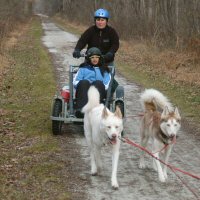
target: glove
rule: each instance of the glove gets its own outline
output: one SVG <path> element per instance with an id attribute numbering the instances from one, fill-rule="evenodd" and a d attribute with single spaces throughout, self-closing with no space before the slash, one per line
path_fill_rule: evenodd
<path id="1" fill-rule="evenodd" d="M 113 61 L 114 57 L 114 53 L 110 52 L 109 52 L 105 54 L 104 57 L 104 61 L 107 63 Z"/>
<path id="2" fill-rule="evenodd" d="M 76 58 L 80 58 L 81 56 L 80 50 L 75 49 L 73 53 L 73 57 Z"/>

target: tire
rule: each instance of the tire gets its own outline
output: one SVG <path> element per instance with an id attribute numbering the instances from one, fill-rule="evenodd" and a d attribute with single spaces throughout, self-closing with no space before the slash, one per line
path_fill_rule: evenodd
<path id="1" fill-rule="evenodd" d="M 63 121 L 52 120 L 52 131 L 54 135 L 58 135 L 62 133 L 61 132 Z M 51 114 L 55 117 L 59 117 L 61 115 L 62 109 L 62 102 L 59 100 L 55 100 L 53 108 L 53 114 Z"/>
<path id="2" fill-rule="evenodd" d="M 124 99 L 124 90 L 123 86 L 118 86 L 116 90 L 116 99 Z"/>

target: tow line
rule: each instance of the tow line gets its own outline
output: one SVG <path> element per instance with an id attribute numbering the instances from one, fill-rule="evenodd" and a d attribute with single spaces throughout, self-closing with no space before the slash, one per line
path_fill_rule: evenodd
<path id="1" fill-rule="evenodd" d="M 175 167 L 171 165 L 166 163 L 157 157 L 155 155 L 145 148 L 134 142 L 134 141 L 124 137 L 119 137 L 119 139 L 123 142 L 131 145 L 132 146 L 136 147 L 145 152 L 155 159 L 159 161 L 163 164 L 167 166 L 178 178 L 182 183 L 182 184 L 186 186 L 195 197 L 199 200 L 200 200 L 200 199 L 194 190 L 189 187 L 185 181 L 181 179 L 181 177 L 175 172 L 178 171 L 184 174 L 194 178 L 198 180 L 200 180 L 200 176 L 196 175 L 190 173 Z"/>

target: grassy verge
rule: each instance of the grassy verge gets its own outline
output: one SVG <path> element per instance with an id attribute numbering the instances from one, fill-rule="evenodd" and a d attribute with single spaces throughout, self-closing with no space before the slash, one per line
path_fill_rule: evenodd
<path id="1" fill-rule="evenodd" d="M 12 62 L 7 73 L 4 77 L 1 89 L 1 95 L 0 102 L 1 106 L 0 111 L 0 123 L 1 127 L 0 134 L 0 147 L 1 151 L 0 166 L 0 199 L 67 199 L 68 194 L 65 190 L 57 173 L 65 165 L 51 158 L 61 151 L 56 138 L 52 136 L 51 131 L 50 110 L 52 97 L 55 91 L 55 82 L 53 74 L 53 68 L 46 51 L 41 44 L 42 29 L 40 21 L 36 19 L 32 19 L 29 23 L 26 30 L 18 41 L 18 45 L 11 49 L 8 53 Z"/>
<path id="2" fill-rule="evenodd" d="M 199 87 L 195 86 L 191 86 L 184 83 L 175 82 L 168 77 L 164 75 L 145 72 L 143 70 L 133 69 L 132 65 L 128 64 L 127 65 L 119 61 L 118 61 L 117 65 L 119 70 L 122 75 L 126 77 L 130 80 L 138 83 L 142 85 L 142 87 L 147 88 L 155 88 L 161 91 L 169 97 L 172 101 L 174 105 L 178 106 L 182 113 L 182 116 L 186 117 L 195 122 L 198 122 L 200 119 L 200 113 L 199 113 L 197 108 L 199 108 L 200 106 L 200 100 Z M 131 71 L 132 73 L 129 72 Z"/>

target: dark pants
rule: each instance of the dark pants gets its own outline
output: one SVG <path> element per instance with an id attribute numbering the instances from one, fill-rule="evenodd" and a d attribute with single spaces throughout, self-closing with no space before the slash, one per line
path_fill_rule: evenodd
<path id="1" fill-rule="evenodd" d="M 82 80 L 78 83 L 76 91 L 76 105 L 75 109 L 79 110 L 83 108 L 86 104 L 88 101 L 88 97 L 87 93 L 91 85 L 94 85 L 98 90 L 100 94 L 100 102 L 103 103 L 105 101 L 106 97 L 106 92 L 105 87 L 103 83 L 103 82 L 98 80 L 92 83 L 91 83 L 87 80 Z"/>

